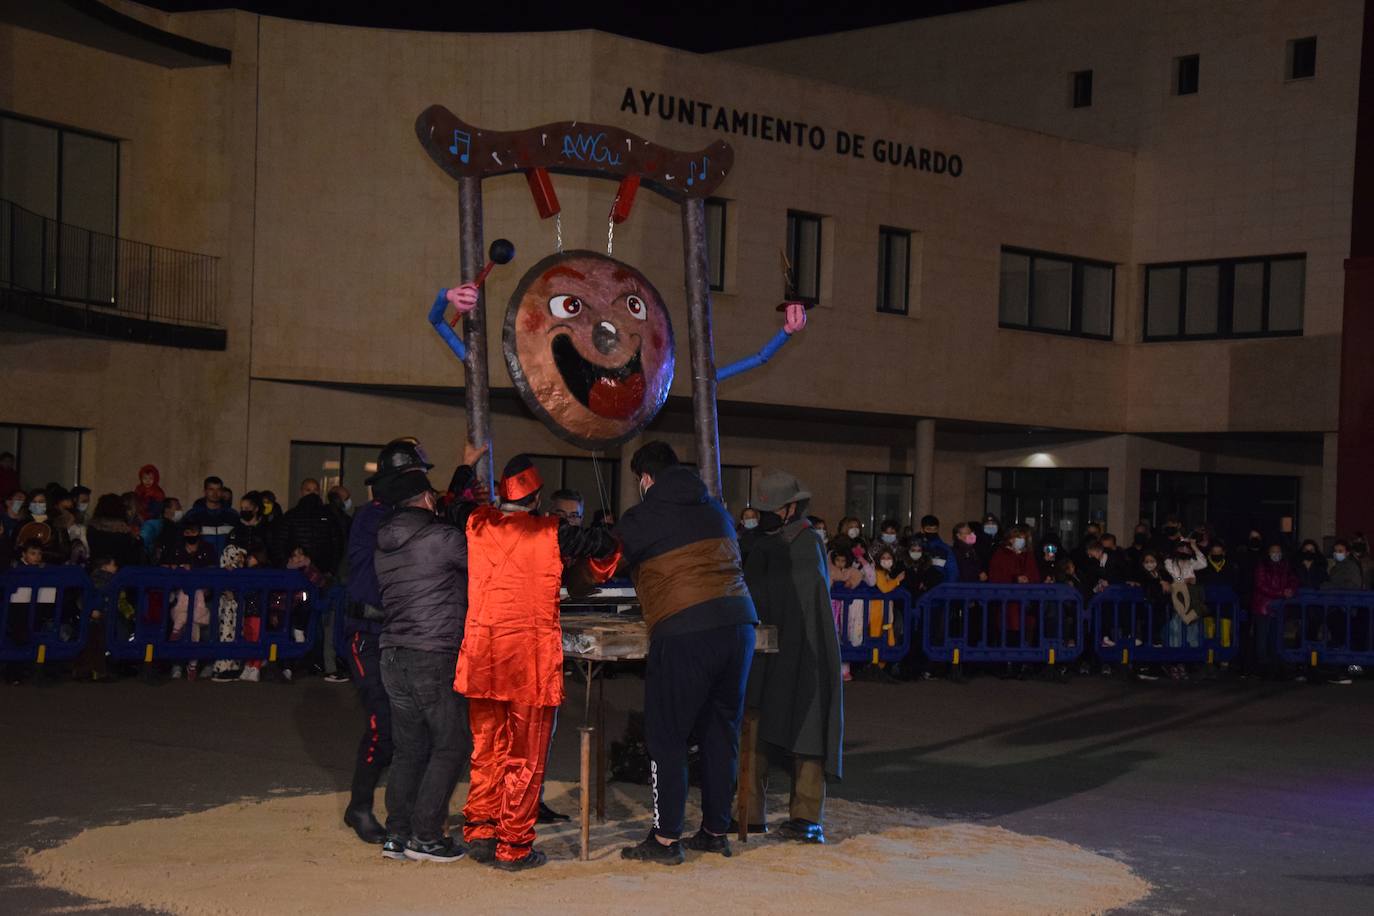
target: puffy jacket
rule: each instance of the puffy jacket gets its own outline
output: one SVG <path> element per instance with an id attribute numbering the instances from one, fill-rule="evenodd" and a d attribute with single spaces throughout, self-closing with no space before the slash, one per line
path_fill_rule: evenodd
<path id="1" fill-rule="evenodd" d="M 1358 591 L 1364 589 L 1364 575 L 1358 561 L 1351 557 L 1341 561 L 1331 560 L 1328 576 L 1320 587 L 1324 590 L 1349 590 Z"/>
<path id="2" fill-rule="evenodd" d="M 404 507 L 394 510 L 379 527 L 374 562 L 385 619 L 379 644 L 382 648 L 397 647 L 456 654 L 462 644 L 467 606 L 467 548 L 463 531 L 423 508 Z"/>
<path id="3" fill-rule="evenodd" d="M 755 606 L 743 579 L 742 562 L 732 519 L 720 501 L 710 497 L 702 480 L 689 468 L 679 465 L 662 470 L 640 504 L 623 513 L 615 532 L 624 547 L 624 559 L 634 581 L 651 637 L 701 631 L 729 625 L 758 623 Z"/>
<path id="4" fill-rule="evenodd" d="M 334 571 L 343 552 L 343 538 L 336 521 L 318 494 L 310 493 L 301 498 L 296 507 L 286 512 L 276 534 L 281 548 L 278 554 L 286 559 L 296 546 L 304 547 L 314 565 L 322 571 L 329 573 Z"/>
<path id="5" fill-rule="evenodd" d="M 1034 556 L 1028 549 L 1018 553 L 1009 546 L 1004 545 L 993 553 L 988 566 L 989 582 L 1005 584 L 1015 584 L 1019 576 L 1024 576 L 1027 580 L 1027 584 L 1034 584 L 1041 581 L 1038 565 Z"/>
<path id="6" fill-rule="evenodd" d="M 226 505 L 210 508 L 203 497 L 196 501 L 188 512 L 184 515 L 181 523 L 182 527 L 194 526 L 198 527 L 202 539 L 211 545 L 216 561 L 224 547 L 228 545 L 230 535 L 239 524 L 239 517 L 236 511 Z"/>
<path id="7" fill-rule="evenodd" d="M 1266 617 L 1270 615 L 1270 602 L 1284 598 L 1284 591 L 1295 591 L 1299 586 L 1298 579 L 1286 561 L 1274 562 L 1266 558 L 1256 567 L 1254 575 L 1254 587 L 1251 600 L 1251 609 L 1254 614 Z"/>

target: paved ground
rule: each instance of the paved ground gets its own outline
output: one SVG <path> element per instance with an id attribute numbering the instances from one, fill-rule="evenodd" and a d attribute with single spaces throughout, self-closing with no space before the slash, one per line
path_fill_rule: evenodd
<path id="1" fill-rule="evenodd" d="M 846 779 L 835 793 L 849 799 L 906 806 L 937 816 L 988 823 L 1069 841 L 1125 861 L 1157 889 L 1135 913 L 1374 913 L 1374 682 L 1319 687 L 1239 681 L 1202 684 L 1134 684 L 1084 677 L 1063 685 L 978 678 L 969 683 L 853 684 L 847 695 Z M 89 902 L 33 885 L 13 862 L 20 849 L 59 843 L 87 826 L 196 810 L 276 790 L 345 790 L 360 720 L 350 687 L 310 679 L 294 686 L 193 683 L 0 687 L 0 913 L 13 914 L 68 912 Z M 555 775 L 573 778 L 580 687 L 555 746 Z M 638 703 L 641 681 L 621 676 L 608 685 L 611 735 L 619 734 L 625 709 Z M 938 913 L 938 900 L 918 908 Z"/>

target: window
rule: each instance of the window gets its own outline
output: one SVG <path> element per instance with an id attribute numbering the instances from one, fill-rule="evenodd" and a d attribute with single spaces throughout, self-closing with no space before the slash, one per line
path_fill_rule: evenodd
<path id="1" fill-rule="evenodd" d="M 1076 108 L 1083 108 L 1092 106 L 1093 70 L 1084 70 L 1071 73 L 1071 107 Z"/>
<path id="2" fill-rule="evenodd" d="M 741 511 L 752 504 L 752 466 L 721 464 L 721 477 L 722 501 L 729 512 L 737 518 Z M 683 462 L 683 464 L 699 474 L 699 467 L 695 463 Z"/>
<path id="3" fill-rule="evenodd" d="M 1009 248 L 1002 248 L 999 296 L 999 325 L 1005 328 L 1043 331 L 1101 339 L 1111 339 L 1113 329 L 1114 265 L 1061 255 Z"/>
<path id="4" fill-rule="evenodd" d="M 1287 79 L 1296 80 L 1315 77 L 1316 69 L 1317 40 L 1315 36 L 1291 40 L 1287 43 L 1286 64 Z"/>
<path id="5" fill-rule="evenodd" d="M 358 504 L 369 491 L 365 479 L 377 471 L 376 459 L 383 445 L 324 443 L 292 440 L 290 450 L 290 467 L 287 493 L 277 493 L 281 502 L 288 507 L 294 506 L 298 499 L 300 483 L 309 477 L 319 481 L 322 496 L 326 496 L 332 487 L 341 485 L 348 489 Z"/>
<path id="6" fill-rule="evenodd" d="M 790 266 L 787 281 L 789 289 L 785 290 L 785 296 L 809 303 L 819 303 L 821 259 L 821 216 L 794 211 L 789 211 L 787 215 L 787 258 Z"/>
<path id="7" fill-rule="evenodd" d="M 908 474 L 860 472 L 850 471 L 846 476 L 845 515 L 858 518 L 863 525 L 866 535 L 871 537 L 884 519 L 896 520 L 900 528 L 912 524 L 912 504 L 913 476 Z"/>
<path id="8" fill-rule="evenodd" d="M 1206 524 L 1211 526 L 1219 537 L 1229 544 L 1244 544 L 1251 529 L 1259 529 L 1265 538 L 1296 532 L 1296 522 L 1299 517 L 1300 478 L 1293 476 L 1233 474 L 1143 470 L 1140 482 L 1141 516 L 1157 528 L 1171 515 L 1178 517 L 1189 529 Z"/>
<path id="9" fill-rule="evenodd" d="M 1292 335 L 1302 334 L 1305 274 L 1305 255 L 1280 256 L 1146 266 L 1146 275 L 1144 340 L 1148 341 Z"/>
<path id="10" fill-rule="evenodd" d="M 542 499 L 546 504 L 554 491 L 561 489 L 575 489 L 583 498 L 585 515 L 584 524 L 589 525 L 597 511 L 608 509 L 618 515 L 618 481 L 619 461 L 588 457 L 570 457 L 551 455 L 531 455 L 543 481 Z"/>
<path id="11" fill-rule="evenodd" d="M 82 433 L 81 429 L 0 424 L 0 454 L 8 452 L 14 455 L 21 488 L 32 491 L 53 482 L 70 488 L 80 481 L 80 468 Z M 10 494 L 0 494 L 1 500 Z"/>
<path id="12" fill-rule="evenodd" d="M 908 314 L 911 234 L 903 230 L 881 227 L 879 238 L 877 311 L 885 313 Z"/>
<path id="13" fill-rule="evenodd" d="M 117 235 L 118 143 L 114 140 L 0 113 L 0 197 L 47 218 L 109 235 Z"/>
<path id="14" fill-rule="evenodd" d="M 1199 87 L 1200 65 L 1200 59 L 1198 55 L 1189 55 L 1175 59 L 1175 94 L 1179 96 L 1197 94 Z"/>
<path id="15" fill-rule="evenodd" d="M 998 516 L 1005 530 L 1016 523 L 1030 527 L 1037 538 L 1055 534 L 1064 548 L 1076 547 L 1088 522 L 1106 523 L 1108 472 L 1102 468 L 1007 468 L 987 467 L 986 472 L 985 511 Z"/>
<path id="16" fill-rule="evenodd" d="M 721 291 L 725 289 L 726 221 L 727 200 L 710 197 L 705 203 L 705 210 L 708 254 L 708 273 L 710 289 L 714 291 Z"/>

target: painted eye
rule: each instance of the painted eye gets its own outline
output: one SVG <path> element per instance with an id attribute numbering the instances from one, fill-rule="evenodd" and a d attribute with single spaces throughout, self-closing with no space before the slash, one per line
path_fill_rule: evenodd
<path id="1" fill-rule="evenodd" d="M 556 318 L 564 319 L 575 317 L 582 311 L 583 305 L 579 298 L 569 295 L 556 295 L 549 300 L 549 308 L 552 315 Z"/>
<path id="2" fill-rule="evenodd" d="M 647 319 L 647 308 L 643 300 L 638 295 L 629 295 L 626 299 L 626 307 L 630 314 L 635 318 L 642 321 Z"/>

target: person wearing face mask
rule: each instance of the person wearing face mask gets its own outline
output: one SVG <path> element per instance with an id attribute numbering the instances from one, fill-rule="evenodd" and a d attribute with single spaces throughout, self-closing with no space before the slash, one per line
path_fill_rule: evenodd
<path id="1" fill-rule="evenodd" d="M 760 514 L 756 508 L 746 507 L 741 513 L 736 531 L 742 560 L 747 560 L 749 552 L 757 541 L 761 533 L 759 526 Z"/>
<path id="2" fill-rule="evenodd" d="M 887 547 L 895 553 L 899 548 L 901 540 L 897 523 L 890 519 L 884 519 L 880 525 L 878 542 L 869 546 L 875 550 L 880 547 Z M 876 553 L 873 557 L 876 561 Z"/>
<path id="3" fill-rule="evenodd" d="M 807 517 L 811 525 L 813 532 L 819 537 L 822 544 L 829 545 L 829 540 L 826 522 L 822 517 L 811 515 Z"/>
<path id="4" fill-rule="evenodd" d="M 778 627 L 779 653 L 760 657 L 751 668 L 747 690 L 747 715 L 756 722 L 754 746 L 742 750 L 749 755 L 751 784 L 740 789 L 748 794 L 748 819 L 751 831 L 767 832 L 765 803 L 771 764 L 790 765 L 792 778 L 788 820 L 778 827 L 780 837 L 807 843 L 825 843 L 823 816 L 826 782 L 841 779 L 843 726 L 842 667 L 830 599 L 830 583 L 823 544 L 810 534 L 804 512 L 811 495 L 795 477 L 782 471 L 766 474 L 759 485 L 763 536 L 745 564 L 745 578 L 762 622 Z M 891 552 L 879 556 L 893 571 Z"/>
<path id="5" fill-rule="evenodd" d="M 657 440 L 641 447 L 632 458 L 631 469 L 638 479 L 643 501 L 623 513 L 614 531 L 624 545 L 624 561 L 633 579 L 650 636 L 645 678 L 645 736 L 651 760 L 655 825 L 640 844 L 622 849 L 622 858 L 672 865 L 685 861 L 680 839 L 685 818 L 688 747 L 694 737 L 701 751 L 702 827 L 689 842 L 694 848 L 723 849 L 729 826 L 745 688 L 753 656 L 757 613 L 744 579 L 732 518 L 719 500 L 710 496 L 699 475 L 680 464 L 670 445 Z"/>
<path id="6" fill-rule="evenodd" d="M 30 493 L 27 507 L 30 520 L 23 525 L 18 536 L 19 543 L 34 539 L 42 542 L 43 552 L 43 564 L 48 565 L 61 565 L 67 562 L 71 551 L 71 542 L 65 527 L 57 524 L 58 519 L 50 513 L 49 507 L 54 504 L 46 490 L 35 490 Z"/>
<path id="7" fill-rule="evenodd" d="M 1172 612 L 1170 600 L 1170 577 L 1158 553 L 1149 547 L 1141 552 L 1139 565 L 1131 583 L 1143 590 L 1146 606 L 1136 609 L 1135 638 L 1153 645 L 1162 645 L 1168 617 Z M 1141 680 L 1154 681 L 1161 675 L 1155 665 L 1145 665 L 1136 669 L 1136 677 Z"/>
<path id="8" fill-rule="evenodd" d="M 1255 570 L 1250 609 L 1254 626 L 1250 652 L 1253 662 L 1250 671 L 1268 679 L 1279 674 L 1278 661 L 1275 654 L 1279 634 L 1274 631 L 1281 625 L 1282 618 L 1275 615 L 1270 603 L 1292 597 L 1300 585 L 1298 578 L 1284 556 L 1282 545 L 1272 540 L 1267 546 L 1263 559 Z"/>
<path id="9" fill-rule="evenodd" d="M 840 522 L 830 544 L 832 548 L 848 554 L 856 547 L 867 550 L 868 545 L 863 536 L 862 526 L 858 519 L 853 517 L 844 517 Z"/>
<path id="10" fill-rule="evenodd" d="M 988 568 L 988 581 L 1001 584 L 1032 584 L 1040 581 L 1040 574 L 1035 555 L 1029 549 L 1029 530 L 1022 526 L 1015 526 L 1006 531 L 1001 545 L 993 555 Z M 1021 645 L 1021 607 L 1019 602 L 1005 602 L 1001 631 L 1004 645 L 1017 646 Z M 1032 631 L 1035 626 L 1034 616 L 1026 614 L 1026 625 Z M 997 638 L 995 634 L 990 634 L 990 640 Z"/>
<path id="11" fill-rule="evenodd" d="M 85 486 L 79 485 L 72 489 L 71 493 L 74 503 L 73 513 L 78 524 L 86 524 L 90 514 L 91 490 Z"/>
<path id="12" fill-rule="evenodd" d="M 140 533 L 150 560 L 155 565 L 171 565 L 180 543 L 181 523 L 184 517 L 180 500 L 174 497 L 170 497 L 163 501 L 163 513 L 161 518 L 152 520 L 143 525 Z"/>
<path id="13" fill-rule="evenodd" d="M 88 541 L 92 555 L 112 559 L 121 567 L 141 565 L 144 559 L 142 542 L 131 534 L 124 518 L 122 502 L 117 494 L 109 493 L 101 496 L 87 526 Z"/>
<path id="14" fill-rule="evenodd" d="M 919 536 L 924 543 L 925 551 L 931 562 L 932 567 L 943 573 L 943 581 L 952 583 L 959 581 L 959 570 L 954 551 L 940 536 L 940 523 L 938 517 L 928 514 L 921 518 Z"/>
<path id="15" fill-rule="evenodd" d="M 28 510 L 28 495 L 24 490 L 16 488 L 5 495 L 4 511 L 0 515 L 0 527 L 3 531 L 3 535 L 12 543 L 16 542 L 19 529 L 33 519 Z"/>
<path id="16" fill-rule="evenodd" d="M 191 625 L 191 641 L 200 642 L 202 629 L 210 624 L 210 614 L 207 602 L 207 589 L 196 589 L 192 595 L 184 591 L 177 592 L 171 606 L 171 626 L 170 641 L 180 640 L 189 621 Z M 218 567 L 219 554 L 208 540 L 204 538 L 196 524 L 185 524 L 180 531 L 181 542 L 172 563 L 182 569 L 200 569 Z M 190 660 L 184 668 L 179 664 L 173 666 L 170 673 L 173 679 L 179 679 L 184 673 L 188 680 L 195 680 L 199 670 L 199 660 Z"/>
<path id="17" fill-rule="evenodd" d="M 897 563 L 895 549 L 885 544 L 876 549 L 872 558 L 876 568 L 876 586 L 880 592 L 887 594 L 899 588 L 907 578 L 907 572 L 902 564 Z"/>
<path id="18" fill-rule="evenodd" d="M 985 582 L 988 578 L 985 563 L 979 545 L 975 521 L 957 523 L 953 531 L 954 541 L 952 545 L 961 583 Z"/>
<path id="19" fill-rule="evenodd" d="M 1363 571 L 1352 551 L 1350 541 L 1339 539 L 1334 542 L 1328 576 L 1321 588 L 1326 591 L 1364 591 Z M 1368 615 L 1356 615 L 1353 621 L 1355 634 L 1347 633 L 1347 617 L 1337 609 L 1333 609 L 1326 622 L 1328 632 L 1327 636 L 1332 645 L 1349 645 L 1350 637 L 1354 634 L 1357 644 L 1363 644 L 1361 629 L 1369 627 Z M 1352 677 L 1364 674 L 1361 666 L 1352 665 L 1345 669 L 1332 669 L 1326 672 L 1326 679 L 1333 684 L 1348 684 L 1352 682 Z"/>
<path id="20" fill-rule="evenodd" d="M 339 533 L 342 546 L 347 544 L 353 518 L 353 503 L 350 490 L 346 487 L 341 484 L 329 488 L 327 509 Z M 341 548 L 337 567 L 333 571 L 336 575 L 341 575 L 346 565 L 346 559 Z"/>
<path id="21" fill-rule="evenodd" d="M 1302 541 L 1294 568 L 1301 589 L 1322 589 L 1328 577 L 1328 566 L 1326 558 L 1322 556 L 1318 545 L 1314 540 L 1309 539 Z"/>
<path id="22" fill-rule="evenodd" d="M 1334 542 L 1327 577 L 1320 587 L 1324 590 L 1359 591 L 1364 589 L 1364 577 L 1358 561 L 1352 556 L 1350 541 L 1339 539 Z"/>

